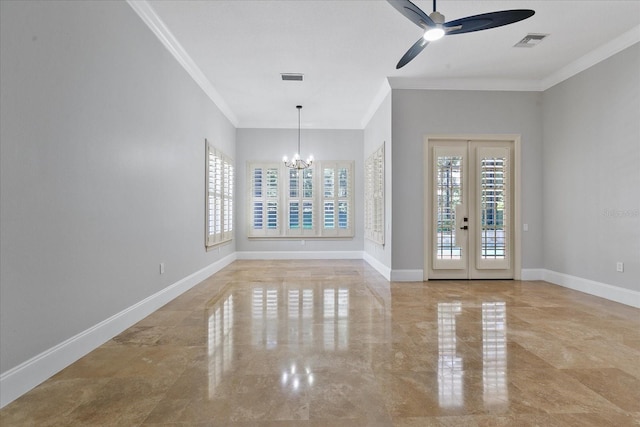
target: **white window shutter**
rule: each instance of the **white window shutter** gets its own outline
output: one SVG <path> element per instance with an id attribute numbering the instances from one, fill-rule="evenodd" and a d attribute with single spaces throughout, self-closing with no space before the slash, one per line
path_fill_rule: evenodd
<path id="1" fill-rule="evenodd" d="M 233 213 L 234 169 L 232 160 L 205 139 L 206 151 L 206 188 L 205 211 L 205 244 L 207 248 L 233 239 Z"/>
<path id="2" fill-rule="evenodd" d="M 287 168 L 282 164 L 255 162 L 248 162 L 249 201 L 248 216 L 248 237 L 352 237 L 354 233 L 353 218 L 353 160 L 339 162 L 315 162 L 310 168 L 298 171 Z"/>
<path id="3" fill-rule="evenodd" d="M 365 164 L 365 238 L 380 244 L 384 244 L 384 180 L 384 164 L 385 160 L 384 153 L 384 143 L 379 148 L 366 159 Z"/>

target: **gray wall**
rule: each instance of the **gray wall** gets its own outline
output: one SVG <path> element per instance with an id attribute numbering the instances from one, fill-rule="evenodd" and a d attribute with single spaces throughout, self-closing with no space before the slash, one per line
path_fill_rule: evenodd
<path id="1" fill-rule="evenodd" d="M 236 172 L 238 184 L 236 190 L 236 243 L 238 251 L 363 251 L 363 199 L 364 188 L 363 177 L 363 130 L 321 130 L 301 129 L 301 154 L 303 158 L 311 154 L 318 160 L 355 160 L 355 209 L 354 216 L 356 223 L 355 238 L 343 240 L 313 239 L 305 239 L 305 246 L 301 245 L 300 240 L 248 239 L 247 232 L 246 202 L 248 195 L 246 164 L 250 161 L 280 162 L 285 154 L 291 158 L 297 148 L 298 133 L 297 129 L 237 129 Z"/>
<path id="2" fill-rule="evenodd" d="M 455 91 L 416 90 L 392 90 L 392 136 L 393 222 L 392 229 L 393 241 L 392 270 L 423 269 L 424 202 L 423 197 L 423 142 L 426 134 L 521 134 L 522 161 L 521 174 L 522 222 L 529 224 L 529 231 L 522 233 L 522 268 L 539 268 L 542 264 L 542 126 L 541 93 L 527 92 Z"/>
<path id="3" fill-rule="evenodd" d="M 125 2 L 1 2 L 1 26 L 1 105 L 0 299 L 1 333 L 0 371 L 4 372 L 235 251 L 233 244 L 209 254 L 204 249 L 204 137 L 213 141 L 231 156 L 235 156 L 235 129 Z M 166 262 L 166 274 L 159 276 L 159 262 Z"/>
<path id="4" fill-rule="evenodd" d="M 640 44 L 636 44 L 546 91 L 543 96 L 544 110 L 544 166 L 543 170 L 544 212 L 544 268 L 551 270 L 633 290 L 640 291 Z M 625 273 L 616 273 L 616 261 L 624 261 Z"/>
<path id="5" fill-rule="evenodd" d="M 368 158 L 372 153 L 378 149 L 383 142 L 385 143 L 385 244 L 381 245 L 367 239 L 364 240 L 364 251 L 376 259 L 389 268 L 391 268 L 392 246 L 391 224 L 392 212 L 392 183 L 391 179 L 392 175 L 392 134 L 391 123 L 392 119 L 391 100 L 392 95 L 389 93 L 379 107 L 367 125 L 364 130 L 364 159 Z M 364 211 L 360 217 L 364 222 Z"/>

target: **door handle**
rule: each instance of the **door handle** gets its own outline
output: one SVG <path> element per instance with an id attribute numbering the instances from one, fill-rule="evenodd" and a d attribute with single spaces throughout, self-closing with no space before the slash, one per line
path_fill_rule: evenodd
<path id="1" fill-rule="evenodd" d="M 469 229 L 468 228 L 468 227 L 469 226 L 465 225 L 461 227 L 460 228 L 460 229 L 465 230 Z"/>

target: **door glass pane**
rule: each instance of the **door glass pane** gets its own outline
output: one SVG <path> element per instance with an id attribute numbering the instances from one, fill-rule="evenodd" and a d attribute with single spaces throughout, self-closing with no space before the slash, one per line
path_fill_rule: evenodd
<path id="1" fill-rule="evenodd" d="M 481 195 L 480 199 L 481 205 L 481 259 L 505 259 L 505 251 L 506 247 L 505 234 L 505 195 L 506 159 L 502 157 L 481 158 Z"/>
<path id="2" fill-rule="evenodd" d="M 462 156 L 439 156 L 437 159 L 437 181 L 436 185 L 437 195 L 437 255 L 437 259 L 461 259 L 461 248 L 455 245 L 456 222 L 455 213 L 455 207 L 462 202 Z"/>

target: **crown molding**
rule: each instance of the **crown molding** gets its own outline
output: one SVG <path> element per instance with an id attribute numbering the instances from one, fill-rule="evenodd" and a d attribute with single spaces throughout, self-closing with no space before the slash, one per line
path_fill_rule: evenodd
<path id="1" fill-rule="evenodd" d="M 467 78 L 455 79 L 423 79 L 394 77 L 390 77 L 389 82 L 392 89 L 409 89 L 432 90 L 464 90 L 487 91 L 540 91 L 540 82 L 536 80 L 498 79 Z"/>
<path id="2" fill-rule="evenodd" d="M 167 49 L 182 66 L 231 123 L 237 128 L 238 126 L 238 119 L 226 102 L 218 92 L 171 32 L 146 0 L 127 0 L 128 4 L 151 30 Z"/>
<path id="3" fill-rule="evenodd" d="M 365 129 L 384 100 L 391 91 L 391 87 L 388 78 L 385 79 L 374 97 L 372 102 L 366 113 L 361 121 L 361 128 Z"/>
<path id="4" fill-rule="evenodd" d="M 546 77 L 540 80 L 494 79 L 424 79 L 393 77 L 388 78 L 391 89 L 442 90 L 511 91 L 544 91 L 603 61 L 640 41 L 640 25 L 624 33 Z"/>
<path id="5" fill-rule="evenodd" d="M 540 81 L 542 91 L 546 90 L 591 67 L 603 61 L 621 51 L 639 42 L 640 42 L 640 24 L 615 39 L 613 39 L 601 46 L 548 76 Z"/>

